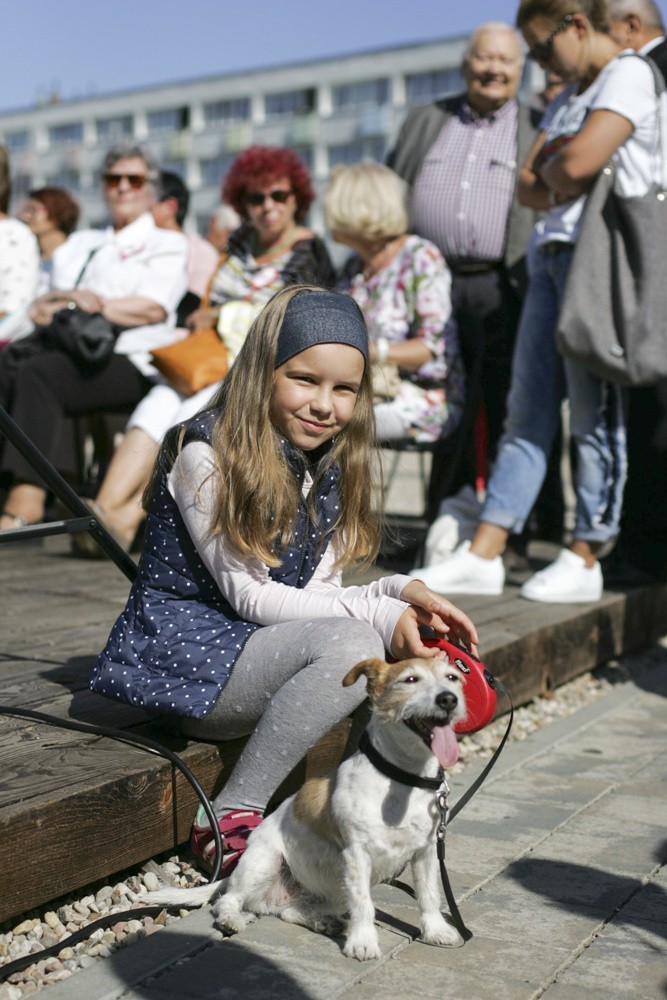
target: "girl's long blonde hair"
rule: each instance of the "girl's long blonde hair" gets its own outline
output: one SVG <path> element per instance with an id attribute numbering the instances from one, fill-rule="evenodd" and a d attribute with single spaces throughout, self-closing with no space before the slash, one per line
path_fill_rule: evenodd
<path id="1" fill-rule="evenodd" d="M 321 293 L 323 289 L 303 284 L 278 291 L 254 321 L 239 354 L 209 408 L 219 410 L 213 429 L 211 443 L 215 454 L 218 476 L 217 502 L 211 518 L 211 531 L 222 534 L 242 558 L 256 558 L 272 568 L 280 564 L 280 553 L 276 549 L 277 538 L 286 544 L 292 537 L 301 489 L 287 461 L 279 435 L 269 419 L 278 339 L 288 304 L 295 296 Z M 340 467 L 340 511 L 335 530 L 340 541 L 339 565 L 370 562 L 376 557 L 379 545 L 379 516 L 374 511 L 375 492 L 371 472 L 374 465 L 372 446 L 375 432 L 371 377 L 366 363 L 351 420 L 333 442 L 327 457 L 317 466 L 318 479 L 335 463 Z M 183 429 L 176 445 L 166 440 L 162 450 L 169 464 L 182 444 Z M 310 515 L 314 519 L 314 498 L 317 493 L 317 478 L 311 491 Z M 146 490 L 146 500 L 154 492 L 159 456 L 152 482 Z"/>

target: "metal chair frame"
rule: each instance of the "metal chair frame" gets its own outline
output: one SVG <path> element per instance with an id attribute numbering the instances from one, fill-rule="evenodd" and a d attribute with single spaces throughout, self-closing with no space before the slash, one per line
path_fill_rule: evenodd
<path id="1" fill-rule="evenodd" d="M 99 521 L 71 487 L 35 446 L 4 408 L 0 407 L 0 432 L 28 462 L 43 482 L 46 488 L 56 496 L 73 517 L 52 522 L 35 524 L 20 528 L 0 532 L 0 544 L 15 542 L 59 534 L 88 531 L 99 545 L 131 582 L 136 578 L 137 565 Z"/>

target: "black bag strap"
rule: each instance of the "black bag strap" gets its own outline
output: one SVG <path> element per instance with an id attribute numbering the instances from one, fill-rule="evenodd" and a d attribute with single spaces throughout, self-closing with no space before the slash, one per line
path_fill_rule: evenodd
<path id="1" fill-rule="evenodd" d="M 81 281 L 91 261 L 104 244 L 103 243 L 91 250 L 88 254 L 84 262 L 74 283 L 73 288 L 78 288 Z"/>

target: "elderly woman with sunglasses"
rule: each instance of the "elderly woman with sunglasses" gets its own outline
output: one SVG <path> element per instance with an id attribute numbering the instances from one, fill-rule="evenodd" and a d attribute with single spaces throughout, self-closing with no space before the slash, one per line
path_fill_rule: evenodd
<path id="1" fill-rule="evenodd" d="M 210 306 L 199 308 L 185 322 L 191 332 L 216 326 L 226 343 L 230 363 L 234 360 L 254 316 L 283 286 L 306 283 L 332 287 L 336 276 L 324 242 L 303 224 L 315 195 L 307 169 L 292 150 L 276 147 L 252 146 L 237 156 L 224 180 L 221 199 L 236 210 L 244 222 L 231 235 L 210 283 Z M 210 385 L 187 399 L 168 383 L 155 385 L 133 413 L 92 508 L 122 546 L 129 548 L 145 515 L 141 500 L 161 441 L 168 428 L 192 416 L 214 396 L 219 384 Z M 102 554 L 87 535 L 75 540 L 75 551 L 82 556 Z"/>
<path id="2" fill-rule="evenodd" d="M 77 232 L 55 251 L 53 261 L 53 289 L 36 300 L 29 314 L 37 329 L 29 336 L 0 353 L 0 403 L 50 461 L 55 461 L 66 416 L 134 406 L 150 388 L 153 371 L 148 351 L 173 340 L 175 308 L 186 290 L 187 242 L 182 234 L 158 229 L 150 212 L 157 195 L 158 167 L 149 154 L 139 147 L 127 145 L 110 150 L 103 163 L 102 177 L 104 197 L 112 221 L 108 229 Z M 95 371 L 63 350 L 49 334 L 49 325 L 57 312 L 67 307 L 101 314 L 120 332 L 112 355 Z M 31 466 L 9 445 L 2 456 L 3 477 L 9 488 L 0 520 L 0 530 L 10 530 L 43 519 L 46 494 Z"/>

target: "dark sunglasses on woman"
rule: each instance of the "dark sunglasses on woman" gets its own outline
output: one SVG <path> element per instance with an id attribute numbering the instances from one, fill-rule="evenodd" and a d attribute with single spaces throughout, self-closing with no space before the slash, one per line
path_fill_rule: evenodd
<path id="1" fill-rule="evenodd" d="M 115 173 L 105 173 L 103 176 L 103 181 L 107 188 L 113 189 L 118 187 L 123 179 L 126 179 L 133 190 L 139 190 L 147 183 L 149 179 L 146 175 Z"/>
<path id="2" fill-rule="evenodd" d="M 257 192 L 248 192 L 245 196 L 245 200 L 247 204 L 255 206 L 261 206 L 267 198 L 277 203 L 285 204 L 293 192 L 291 190 L 279 189 L 275 189 L 267 193 Z"/>

